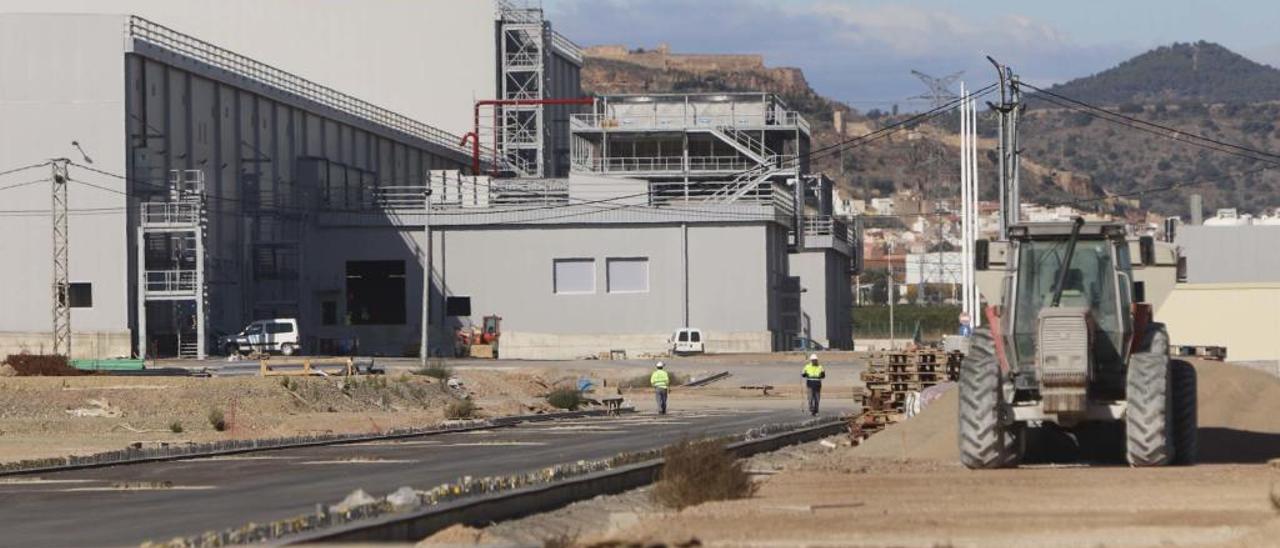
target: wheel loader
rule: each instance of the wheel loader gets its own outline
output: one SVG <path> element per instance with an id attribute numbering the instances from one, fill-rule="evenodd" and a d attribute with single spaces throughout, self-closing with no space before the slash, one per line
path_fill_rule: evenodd
<path id="1" fill-rule="evenodd" d="M 1174 246 L 1147 238 L 1127 239 L 1123 224 L 1087 222 L 1078 217 L 1069 222 L 1011 224 L 1006 241 L 978 241 L 974 248 L 979 291 L 990 302 L 984 311 L 985 326 L 974 331 L 959 376 L 959 446 L 962 463 L 972 469 L 1015 467 L 1026 455 L 1031 432 L 1049 429 L 1079 441 L 1103 439 L 1112 455 L 1122 452 L 1132 467 L 1193 463 L 1196 453 L 1196 378 L 1191 364 L 1169 359 L 1169 338 L 1163 325 L 1153 321 L 1149 293 L 1157 306 L 1172 289 L 1180 263 Z M 1117 435 L 1094 437 L 1085 435 L 1101 427 Z"/>

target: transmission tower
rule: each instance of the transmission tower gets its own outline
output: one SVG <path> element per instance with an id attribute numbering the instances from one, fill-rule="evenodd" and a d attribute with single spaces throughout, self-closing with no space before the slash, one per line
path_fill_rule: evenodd
<path id="1" fill-rule="evenodd" d="M 959 97 L 949 89 L 963 75 L 963 71 L 959 71 L 944 77 L 938 78 L 913 69 L 911 73 L 919 79 L 928 89 L 927 93 L 909 98 L 929 100 L 932 108 L 937 108 Z"/>
<path id="2" fill-rule="evenodd" d="M 69 160 L 65 159 L 52 160 L 52 217 L 53 257 L 52 284 L 53 354 L 71 357 L 71 322 L 69 286 L 68 221 L 68 204 L 67 193 Z"/>
<path id="3" fill-rule="evenodd" d="M 958 98 L 949 88 L 963 75 L 963 70 L 940 78 L 929 75 L 917 70 L 910 71 L 927 87 L 926 93 L 910 99 L 921 99 L 929 101 L 931 108 L 936 109 Z M 921 199 L 928 205 L 930 195 L 927 191 L 930 186 L 941 188 L 940 170 L 943 154 L 940 144 L 935 143 L 930 149 L 929 169 L 931 185 L 921 187 Z M 936 214 L 933 218 L 938 226 L 938 242 L 935 248 L 938 256 L 938 276 L 940 281 L 944 270 L 943 251 L 943 244 L 946 240 L 943 233 L 941 210 L 938 206 L 938 195 L 935 191 L 933 195 L 934 205 L 927 211 Z M 920 295 L 924 297 L 925 278 L 923 264 L 921 264 L 922 284 Z M 939 286 L 938 301 L 943 301 L 942 290 Z M 922 213 L 926 212 L 922 203 Z"/>

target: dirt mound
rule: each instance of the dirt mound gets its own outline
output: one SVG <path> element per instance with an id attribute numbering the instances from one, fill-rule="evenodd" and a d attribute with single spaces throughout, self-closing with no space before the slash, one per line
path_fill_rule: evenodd
<path id="1" fill-rule="evenodd" d="M 421 547 L 442 546 L 473 546 L 481 543 L 485 535 L 484 531 L 461 524 L 456 524 L 438 532 L 419 542 L 417 546 Z"/>
<path id="2" fill-rule="evenodd" d="M 854 455 L 880 458 L 933 460 L 955 462 L 959 460 L 957 426 L 958 390 L 954 388 L 947 391 L 931 403 L 918 415 L 901 423 L 892 426 L 873 436 L 854 449 Z"/>
<path id="3" fill-rule="evenodd" d="M 1200 462 L 1239 463 L 1262 462 L 1280 456 L 1280 398 L 1280 378 L 1255 369 L 1214 362 L 1195 363 L 1198 376 Z M 920 415 L 891 427 L 872 437 L 852 452 L 857 456 L 900 459 L 916 459 L 955 462 L 959 459 L 957 430 L 958 391 L 953 389 L 925 408 Z"/>

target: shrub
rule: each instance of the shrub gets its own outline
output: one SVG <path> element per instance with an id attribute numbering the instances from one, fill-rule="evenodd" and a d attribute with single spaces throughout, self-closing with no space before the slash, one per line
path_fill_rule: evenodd
<path id="1" fill-rule="evenodd" d="M 445 409 L 445 418 L 452 420 L 457 420 L 474 418 L 477 408 L 473 401 L 466 399 L 462 399 L 450 403 Z"/>
<path id="2" fill-rule="evenodd" d="M 171 432 L 176 433 L 181 433 L 185 430 L 181 422 L 177 420 L 175 420 L 170 423 L 169 428 Z"/>
<path id="3" fill-rule="evenodd" d="M 707 440 L 693 441 L 685 440 L 664 448 L 663 452 L 664 464 L 659 480 L 655 485 L 652 493 L 653 501 L 670 508 L 679 509 L 711 501 L 748 498 L 755 494 L 757 487 L 743 467 L 742 463 L 729 454 L 723 442 L 718 440 Z"/>
<path id="4" fill-rule="evenodd" d="M 215 430 L 220 432 L 226 430 L 227 426 L 223 412 L 220 409 L 214 408 L 209 411 L 208 418 L 209 423 Z"/>
<path id="5" fill-rule="evenodd" d="M 561 409 L 572 411 L 576 410 L 584 404 L 584 399 L 580 391 L 575 388 L 569 387 L 563 387 L 555 389 L 545 397 L 547 402 L 554 407 Z"/>
<path id="6" fill-rule="evenodd" d="M 24 354 L 8 355 L 5 360 L 14 370 L 18 376 L 76 376 L 89 374 L 83 371 L 71 367 L 66 356 L 56 355 L 37 355 L 22 353 Z"/>
<path id="7" fill-rule="evenodd" d="M 426 376 L 440 380 L 447 380 L 453 376 L 453 370 L 439 361 L 432 361 L 425 367 L 414 370 L 414 374 Z"/>

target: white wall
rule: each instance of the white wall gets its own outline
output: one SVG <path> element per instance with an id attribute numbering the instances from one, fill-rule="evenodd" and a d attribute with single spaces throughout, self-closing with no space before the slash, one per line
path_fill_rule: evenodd
<path id="1" fill-rule="evenodd" d="M 524 227 L 517 229 L 455 229 L 434 232 L 435 269 L 448 295 L 471 297 L 473 323 L 492 313 L 503 317 L 503 357 L 553 358 L 578 356 L 623 348 L 631 354 L 659 351 L 672 330 L 683 325 L 684 275 L 680 226 L 599 226 L 575 227 Z M 707 331 L 708 351 L 769 351 L 770 335 L 765 226 L 756 225 L 718 226 L 695 224 L 688 227 L 689 309 L 690 325 Z M 595 258 L 596 290 L 591 294 L 558 295 L 553 292 L 553 262 L 555 258 Z M 609 257 L 647 257 L 649 261 L 649 289 L 646 293 L 607 293 L 606 264 Z"/>
<path id="2" fill-rule="evenodd" d="M 455 134 L 471 131 L 473 100 L 496 97 L 494 4 L 488 0 L 0 0 L 0 13 L 96 13 L 133 14 L 269 64 Z M 9 51 L 27 56 L 38 50 L 22 45 Z M 55 33 L 57 37 L 67 38 L 66 30 Z M 119 61 L 110 67 L 118 71 Z"/>
<path id="3" fill-rule="evenodd" d="M 0 15 L 0 123 L 6 128 L 26 128 L 22 131 L 0 131 L 0 171 L 62 155 L 83 162 L 70 143 L 80 141 L 99 169 L 123 174 L 126 142 L 124 65 L 121 16 L 60 16 L 18 17 Z M 69 256 L 71 281 L 93 283 L 93 307 L 72 309 L 72 327 L 78 334 L 103 333 L 119 336 L 124 348 L 101 347 L 104 355 L 128 355 L 127 294 L 119 289 L 126 286 L 125 196 L 72 182 L 68 190 L 71 214 Z M 0 192 L 0 255 L 7 264 L 0 268 L 0 298 L 0 332 L 31 332 L 33 324 L 51 329 L 52 233 L 50 183 L 43 182 Z M 0 177 L 0 187 L 51 176 L 48 166 L 43 168 Z M 95 175 L 72 168 L 72 177 L 123 192 L 123 181 Z M 77 356 L 84 350 L 73 346 Z"/>
<path id="4" fill-rule="evenodd" d="M 1178 284 L 1155 316 L 1156 320 L 1166 324 L 1172 345 L 1226 346 L 1228 361 L 1280 361 L 1280 283 L 1227 284 Z"/>

